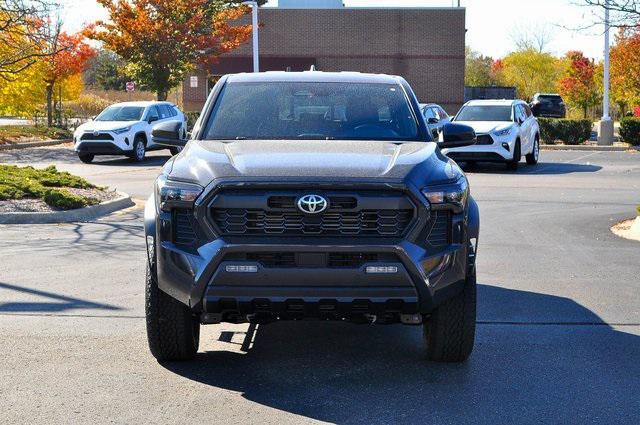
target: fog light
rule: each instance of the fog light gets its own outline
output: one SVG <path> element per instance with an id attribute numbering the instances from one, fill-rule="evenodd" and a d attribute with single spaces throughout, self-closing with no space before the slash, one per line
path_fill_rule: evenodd
<path id="1" fill-rule="evenodd" d="M 225 268 L 226 272 L 233 273 L 257 273 L 258 271 L 258 266 L 254 265 L 227 265 Z"/>
<path id="2" fill-rule="evenodd" d="M 510 151 L 510 148 L 508 143 L 502 143 L 502 146 L 505 150 Z"/>
<path id="3" fill-rule="evenodd" d="M 365 271 L 369 274 L 390 274 L 397 273 L 398 269 L 396 266 L 367 266 Z"/>

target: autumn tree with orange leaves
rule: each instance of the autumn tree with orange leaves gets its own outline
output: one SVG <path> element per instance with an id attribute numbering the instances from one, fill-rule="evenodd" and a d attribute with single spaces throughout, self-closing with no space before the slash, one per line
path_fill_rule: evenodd
<path id="1" fill-rule="evenodd" d="M 81 73 L 86 69 L 88 61 L 96 55 L 96 51 L 85 42 L 85 35 L 81 33 L 71 34 L 59 31 L 60 25 L 56 23 L 50 36 L 47 40 L 47 45 L 45 49 L 48 53 L 44 60 L 44 80 L 46 92 L 47 112 L 47 120 L 48 126 L 52 126 L 53 122 L 54 102 L 54 91 L 58 82 L 74 75 Z"/>
<path id="2" fill-rule="evenodd" d="M 234 25 L 230 22 L 238 19 L 250 11 L 249 7 L 241 5 L 239 1 L 205 0 L 96 0 L 108 11 L 109 21 L 99 21 L 85 31 L 89 37 L 103 42 L 105 48 L 114 51 L 129 63 L 129 69 L 140 86 L 156 92 L 158 100 L 166 100 L 169 90 L 179 85 L 184 78 L 185 74 L 199 64 L 215 63 L 219 55 L 231 51 L 249 38 L 252 30 L 251 25 Z"/>
<path id="3" fill-rule="evenodd" d="M 566 55 L 566 59 L 568 63 L 565 74 L 559 83 L 560 94 L 571 104 L 578 106 L 583 112 L 583 118 L 587 118 L 587 112 L 589 107 L 598 104 L 600 97 L 596 80 L 596 65 L 594 61 L 584 56 L 583 52 L 577 51 L 569 51 Z"/>

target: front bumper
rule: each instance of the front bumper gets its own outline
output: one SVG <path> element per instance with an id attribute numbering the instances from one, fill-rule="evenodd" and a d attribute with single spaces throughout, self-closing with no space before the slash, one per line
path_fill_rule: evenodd
<path id="1" fill-rule="evenodd" d="M 391 242 L 354 239 L 311 243 L 302 239 L 286 239 L 256 243 L 240 241 L 230 238 L 217 238 L 194 249 L 188 249 L 172 241 L 175 223 L 170 212 L 157 212 L 153 195 L 147 203 L 145 214 L 147 243 L 156 259 L 158 285 L 162 290 L 191 308 L 205 323 L 240 322 L 247 320 L 299 319 L 306 318 L 359 320 L 364 317 L 376 316 L 381 323 L 399 321 L 402 315 L 427 314 L 462 289 L 470 259 L 468 240 L 478 236 L 466 233 L 471 219 L 468 211 L 453 215 L 451 221 L 452 243 L 436 250 L 422 246 L 411 237 Z M 276 254 L 302 260 L 294 264 L 265 264 L 255 259 L 262 254 Z M 346 266 L 331 264 L 331 256 L 363 258 L 360 262 Z M 475 203 L 471 197 L 469 201 L 476 210 Z"/>
<path id="2" fill-rule="evenodd" d="M 510 161 L 513 157 L 513 152 L 515 145 L 515 138 L 511 136 L 506 136 L 500 137 L 490 134 L 479 134 L 478 137 L 480 140 L 480 136 L 491 138 L 492 144 L 478 144 L 457 148 L 443 149 L 442 153 L 455 161 L 475 161 L 498 162 Z"/>
<path id="3" fill-rule="evenodd" d="M 133 148 L 132 144 L 133 140 L 133 136 L 127 132 L 119 135 L 111 132 L 101 132 L 95 135 L 88 133 L 81 134 L 74 136 L 74 150 L 79 153 L 90 153 L 96 155 L 123 155 L 131 152 Z"/>

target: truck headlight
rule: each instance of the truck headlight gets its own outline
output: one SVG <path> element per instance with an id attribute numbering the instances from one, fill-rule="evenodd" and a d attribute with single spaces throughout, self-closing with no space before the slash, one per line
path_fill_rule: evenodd
<path id="1" fill-rule="evenodd" d="M 175 207 L 184 207 L 188 208 L 192 207 L 194 202 L 204 189 L 196 184 L 173 181 L 168 179 L 166 175 L 161 174 L 156 181 L 156 196 L 159 208 L 164 211 L 168 211 Z"/>
<path id="2" fill-rule="evenodd" d="M 430 186 L 423 189 L 422 192 L 431 205 L 444 205 L 449 204 L 461 209 L 464 209 L 469 195 L 469 188 L 468 183 L 465 177 L 462 177 L 454 183 L 436 186 Z"/>
<path id="3" fill-rule="evenodd" d="M 113 130 L 110 130 L 114 133 L 119 135 L 120 134 L 126 133 L 126 132 L 130 131 L 131 127 L 124 127 L 126 128 L 121 128 Z"/>

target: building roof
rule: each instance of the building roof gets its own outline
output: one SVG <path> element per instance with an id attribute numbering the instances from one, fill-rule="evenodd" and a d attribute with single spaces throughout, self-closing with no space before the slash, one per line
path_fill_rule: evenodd
<path id="1" fill-rule="evenodd" d="M 402 79 L 401 77 L 383 74 L 376 74 L 353 72 L 332 72 L 310 71 L 296 72 L 274 71 L 266 72 L 230 74 L 227 81 L 230 82 L 286 82 L 290 81 L 313 82 L 340 82 L 363 83 L 398 84 Z"/>

